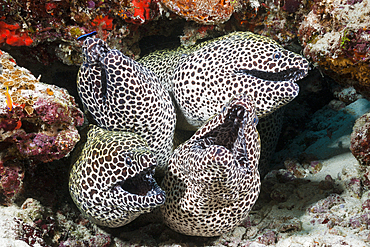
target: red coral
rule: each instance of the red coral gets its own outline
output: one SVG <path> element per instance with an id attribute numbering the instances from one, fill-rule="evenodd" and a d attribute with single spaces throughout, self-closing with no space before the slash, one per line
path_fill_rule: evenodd
<path id="1" fill-rule="evenodd" d="M 11 25 L 6 23 L 2 21 L 0 21 L 0 44 L 4 43 L 8 44 L 12 46 L 28 46 L 32 44 L 33 40 L 29 37 L 27 33 L 19 31 L 19 24 Z"/>
<path id="2" fill-rule="evenodd" d="M 126 19 L 126 22 L 136 24 L 142 24 L 153 19 L 158 15 L 159 11 L 158 4 L 157 4 L 159 0 L 134 0 L 132 2 L 131 1 L 132 7 L 125 11 L 120 11 L 120 15 L 125 19 Z"/>
<path id="3" fill-rule="evenodd" d="M 112 30 L 113 28 L 113 19 L 106 15 L 106 16 L 99 15 L 92 21 L 91 25 L 94 27 L 99 27 L 104 30 Z"/>

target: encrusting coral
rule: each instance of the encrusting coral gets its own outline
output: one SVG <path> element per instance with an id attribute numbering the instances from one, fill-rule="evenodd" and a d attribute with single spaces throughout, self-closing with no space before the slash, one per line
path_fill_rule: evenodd
<path id="1" fill-rule="evenodd" d="M 187 19 L 193 20 L 199 23 L 208 25 L 212 25 L 222 23 L 228 20 L 231 16 L 234 10 L 234 6 L 239 1 L 235 1 L 225 0 L 227 1 L 209 0 L 196 1 L 188 0 L 162 0 L 161 2 L 169 9 L 175 13 Z"/>

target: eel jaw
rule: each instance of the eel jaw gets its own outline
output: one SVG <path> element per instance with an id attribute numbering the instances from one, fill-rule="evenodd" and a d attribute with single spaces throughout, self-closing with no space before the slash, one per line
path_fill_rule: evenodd
<path id="1" fill-rule="evenodd" d="M 241 102 L 236 103 L 231 106 L 227 106 L 219 116 L 220 124 L 211 130 L 205 133 L 203 136 L 199 137 L 197 141 L 201 148 L 206 148 L 211 145 L 215 145 L 222 146 L 232 152 L 232 153 L 237 150 L 233 147 L 239 142 L 245 142 L 245 136 L 240 136 L 244 134 L 244 129 L 250 124 L 254 124 L 255 127 L 258 122 L 258 118 L 256 117 L 252 120 L 247 119 L 252 115 L 251 108 L 247 106 L 245 102 L 241 101 Z"/>
<path id="2" fill-rule="evenodd" d="M 291 68 L 278 72 L 269 72 L 257 70 L 254 70 L 242 69 L 234 73 L 241 73 L 255 77 L 261 79 L 268 81 L 281 81 L 294 82 L 299 80 L 303 78 L 307 75 L 308 71 L 308 69 L 292 68 Z"/>
<path id="3" fill-rule="evenodd" d="M 147 205 L 148 208 L 153 208 L 158 206 L 164 204 L 165 200 L 165 193 L 159 186 L 154 178 L 155 169 L 156 165 L 152 165 L 139 173 L 128 178 L 123 181 L 121 181 L 114 186 L 114 190 L 115 188 L 126 196 L 130 195 L 134 199 L 140 198 L 141 202 L 149 201 L 152 202 Z M 145 208 L 143 203 L 142 207 Z"/>

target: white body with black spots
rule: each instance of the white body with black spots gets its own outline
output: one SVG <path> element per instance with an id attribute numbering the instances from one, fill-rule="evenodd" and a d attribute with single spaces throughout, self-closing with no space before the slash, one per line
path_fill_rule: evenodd
<path id="1" fill-rule="evenodd" d="M 221 235 L 235 228 L 248 214 L 258 197 L 260 189 L 260 178 L 258 170 L 258 163 L 260 152 L 259 136 L 256 127 L 258 121 L 252 99 L 248 96 L 240 95 L 232 100 L 221 112 L 204 125 L 187 141 L 176 149 L 170 159 L 168 169 L 161 186 L 166 192 L 167 197 L 165 205 L 160 208 L 165 223 L 174 230 L 187 235 L 208 237 Z"/>
<path id="2" fill-rule="evenodd" d="M 70 174 L 69 184 L 71 197 L 84 216 L 93 222 L 99 225 L 111 227 L 120 227 L 130 222 L 142 214 L 148 212 L 161 205 L 165 202 L 165 193 L 157 184 L 153 177 L 155 168 L 157 164 L 155 157 L 148 147 L 146 142 L 139 136 L 133 133 L 117 131 L 110 131 L 94 126 L 88 131 L 87 140 L 77 160 L 73 165 Z"/>
<path id="3" fill-rule="evenodd" d="M 123 55 L 120 51 L 109 48 L 105 42 L 99 39 L 87 38 L 83 44 L 83 50 L 84 62 L 81 67 L 78 76 L 78 91 L 82 102 L 99 126 L 107 130 L 126 131 L 136 133 L 147 141 L 149 148 L 157 158 L 158 164 L 157 170 L 163 171 L 172 152 L 173 144 L 173 137 L 176 121 L 175 109 L 168 91 L 163 87 L 154 73 L 133 60 Z"/>
<path id="4" fill-rule="evenodd" d="M 166 50 L 154 52 L 138 61 L 156 73 L 165 87 L 172 93 L 178 107 L 178 115 L 177 126 L 182 129 L 191 130 L 196 130 L 213 115 L 219 112 L 226 103 L 233 97 L 239 94 L 249 94 L 255 101 L 256 113 L 259 118 L 270 118 L 261 120 L 265 122 L 264 126 L 269 128 L 259 130 L 262 142 L 262 155 L 264 162 L 259 166 L 265 174 L 268 160 L 275 148 L 281 127 L 281 114 L 269 115 L 291 101 L 298 95 L 299 87 L 295 82 L 308 74 L 309 65 L 307 60 L 301 56 L 285 49 L 272 39 L 249 32 L 235 32 L 188 48 L 179 48 L 175 50 Z"/>

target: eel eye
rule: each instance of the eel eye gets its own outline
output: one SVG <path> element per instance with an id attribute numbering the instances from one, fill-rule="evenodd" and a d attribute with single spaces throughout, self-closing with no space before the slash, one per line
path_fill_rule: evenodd
<path id="1" fill-rule="evenodd" d="M 280 51 L 276 51 L 273 55 L 273 59 L 276 60 L 280 59 L 281 57 L 281 52 Z"/>
<path id="2" fill-rule="evenodd" d="M 128 166 L 131 166 L 132 165 L 132 161 L 130 157 L 127 156 L 126 159 L 126 161 L 125 161 Z"/>
<path id="3" fill-rule="evenodd" d="M 255 118 L 253 120 L 253 124 L 256 125 L 258 124 L 259 120 L 257 116 L 255 116 Z"/>

